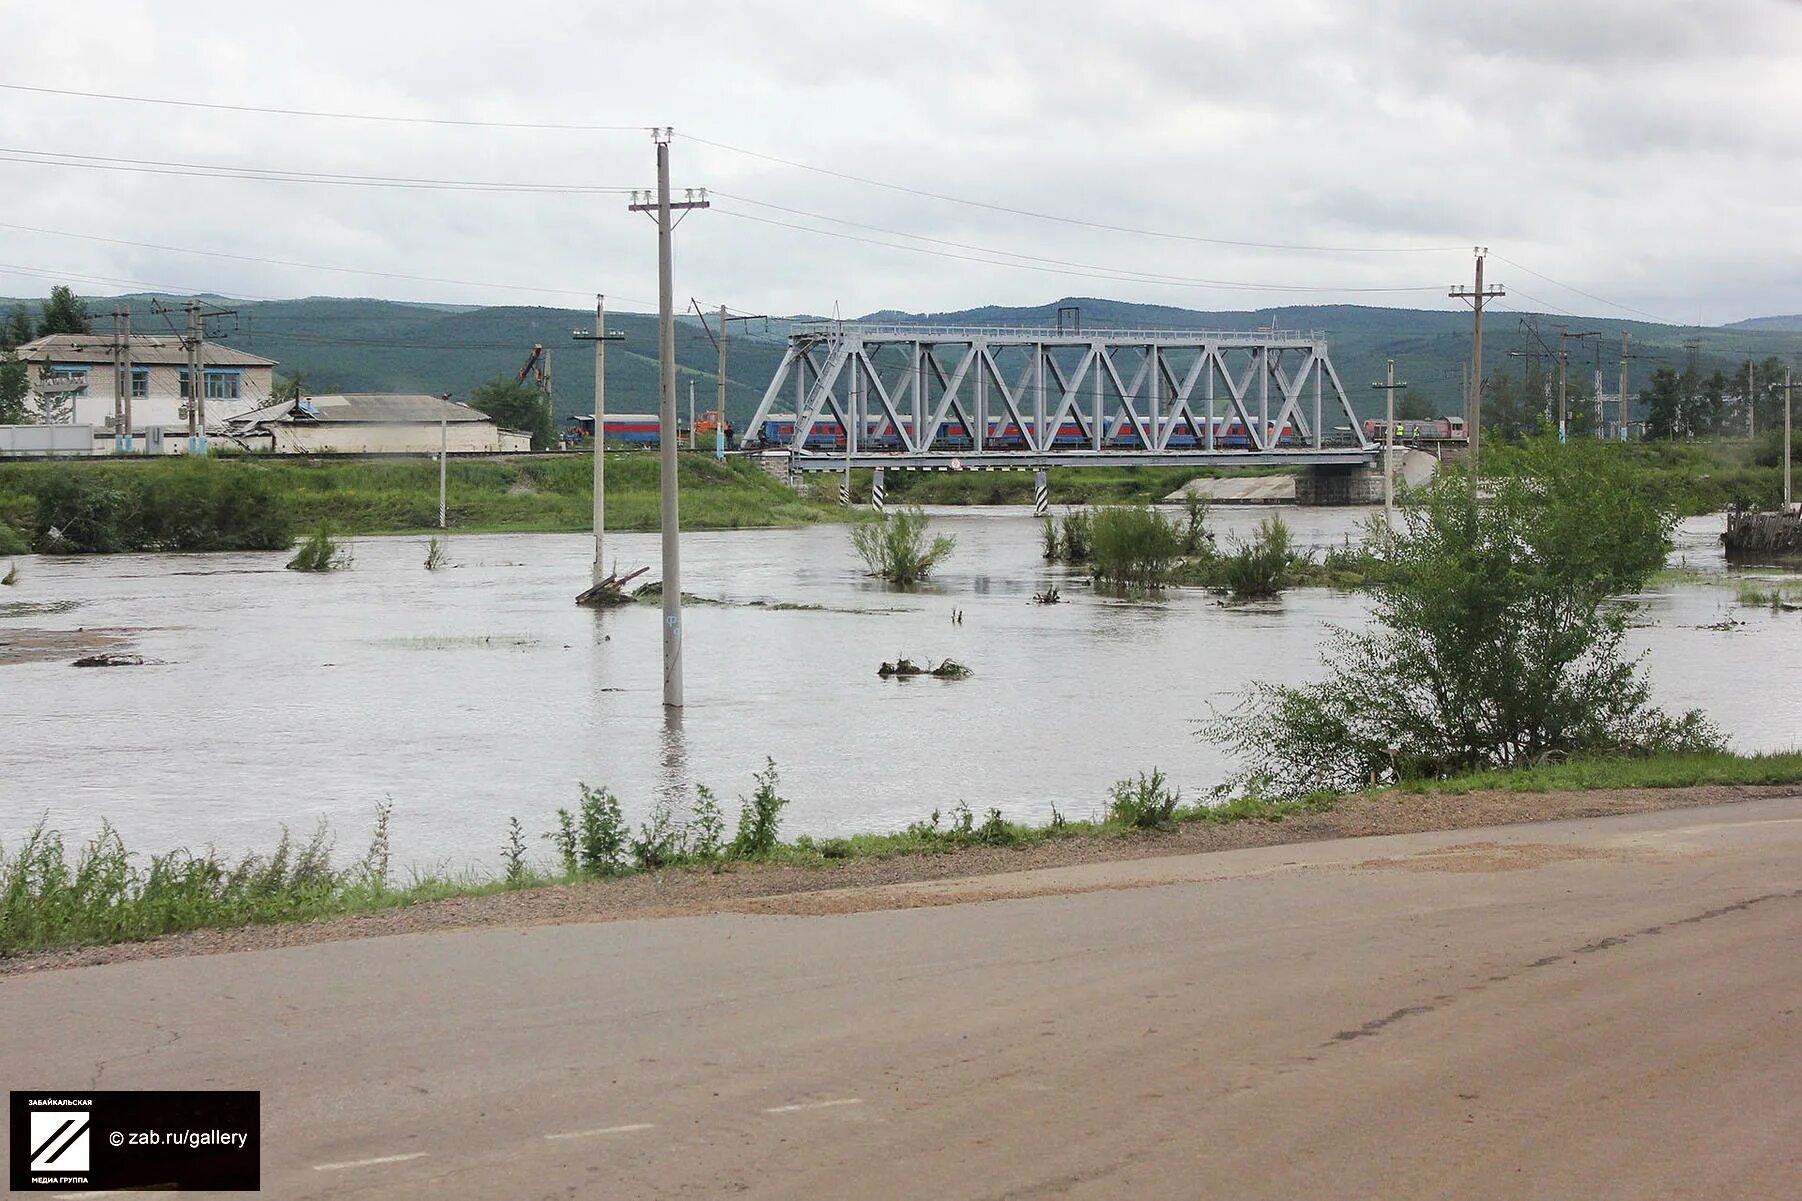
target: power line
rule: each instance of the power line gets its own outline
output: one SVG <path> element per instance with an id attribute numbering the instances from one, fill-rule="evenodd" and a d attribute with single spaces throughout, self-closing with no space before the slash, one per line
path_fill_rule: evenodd
<path id="1" fill-rule="evenodd" d="M 1414 288 L 1379 288 L 1345 287 L 1302 288 L 1290 285 L 1272 285 L 1207 279 L 1141 271 L 1026 254 L 912 233 L 788 207 L 716 190 L 709 190 L 712 197 L 729 199 L 763 208 L 867 231 L 891 235 L 958 249 L 1022 260 L 1026 262 L 1090 271 L 1128 274 L 1149 282 L 1169 282 L 1186 285 L 1256 289 L 1275 288 L 1290 288 L 1313 291 L 1437 291 L 1436 285 Z"/>
<path id="2" fill-rule="evenodd" d="M 1466 250 L 1464 246 L 1401 247 L 1316 245 L 1293 243 L 1275 243 L 1219 238 L 1138 227 L 1124 226 L 1041 212 L 945 194 L 850 174 L 698 137 L 691 134 L 678 134 L 695 143 L 851 182 L 930 199 L 1040 220 L 1119 233 L 1242 248 L 1303 252 L 1336 253 L 1441 253 Z"/>
<path id="3" fill-rule="evenodd" d="M 841 232 L 819 229 L 715 206 L 714 212 L 740 219 L 817 235 L 984 265 L 1124 283 L 1144 283 L 1203 289 L 1319 293 L 1323 292 L 1366 293 L 1438 292 L 1437 286 L 1379 287 L 1326 287 L 1307 285 L 1264 284 L 1165 277 L 1145 273 L 1108 270 L 1093 271 L 1023 262 L 1008 262 L 919 246 L 884 241 Z"/>
<path id="4" fill-rule="evenodd" d="M 1660 324 L 1673 325 L 1683 324 L 1639 309 L 1610 300 L 1567 284 L 1498 254 L 1495 258 L 1509 265 L 1554 285 L 1602 304 L 1647 318 Z"/>
<path id="5" fill-rule="evenodd" d="M 518 122 L 324 111 L 241 105 L 52 88 L 0 82 L 0 88 L 20 92 L 197 109 L 295 117 L 405 124 L 415 124 L 479 128 L 597 132 L 642 132 L 653 127 L 646 125 L 614 125 L 538 122 Z"/>
<path id="6" fill-rule="evenodd" d="M 554 295 L 591 296 L 593 290 L 584 290 L 486 282 L 311 263 L 298 261 L 273 259 L 227 252 L 136 241 L 23 225 L 0 223 L 0 229 L 5 229 L 143 249 L 226 259 L 257 264 L 392 279 Z M 622 296 L 621 299 L 637 303 L 655 303 L 639 298 Z"/>
<path id="7" fill-rule="evenodd" d="M 344 173 L 320 173 L 250 167 L 137 159 L 0 147 L 0 160 L 34 165 L 71 167 L 139 173 L 325 185 L 463 191 L 585 195 L 628 194 L 634 189 L 624 187 L 457 180 L 379 176 Z"/>

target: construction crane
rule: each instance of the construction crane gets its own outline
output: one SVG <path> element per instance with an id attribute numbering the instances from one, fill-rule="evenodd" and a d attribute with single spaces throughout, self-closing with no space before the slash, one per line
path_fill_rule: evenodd
<path id="1" fill-rule="evenodd" d="M 539 390 L 548 396 L 550 391 L 550 357 L 543 344 L 535 344 L 523 366 L 516 375 L 516 382 L 524 384 L 530 376 Z"/>

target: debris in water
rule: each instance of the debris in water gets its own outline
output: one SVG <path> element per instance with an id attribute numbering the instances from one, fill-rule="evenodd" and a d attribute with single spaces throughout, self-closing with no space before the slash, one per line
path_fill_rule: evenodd
<path id="1" fill-rule="evenodd" d="M 878 674 L 880 678 L 911 678 L 928 675 L 940 679 L 963 679 L 973 674 L 970 668 L 948 658 L 931 667 L 913 661 L 902 655 L 893 663 L 885 662 L 880 666 Z"/>
<path id="2" fill-rule="evenodd" d="M 1059 591 L 1055 586 L 1042 593 L 1035 592 L 1032 599 L 1034 603 L 1044 605 L 1051 605 L 1060 603 L 1060 596 Z"/>
<path id="3" fill-rule="evenodd" d="M 109 653 L 101 653 L 76 659 L 72 665 L 78 667 L 113 667 L 145 665 L 154 661 L 135 654 Z"/>

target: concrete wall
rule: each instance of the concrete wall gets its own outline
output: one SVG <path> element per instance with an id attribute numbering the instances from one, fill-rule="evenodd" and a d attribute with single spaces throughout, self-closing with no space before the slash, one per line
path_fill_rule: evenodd
<path id="1" fill-rule="evenodd" d="M 1295 477 L 1295 499 L 1300 505 L 1334 506 L 1381 505 L 1383 500 L 1383 475 L 1378 462 L 1365 466 L 1309 466 Z M 1392 471 L 1397 484 L 1418 487 L 1430 480 L 1438 460 L 1427 451 L 1397 446 Z"/>
<path id="2" fill-rule="evenodd" d="M 440 447 L 440 427 L 434 424 L 355 424 L 334 425 L 272 424 L 273 449 L 280 453 L 320 454 L 325 453 L 436 454 Z M 530 437 L 502 431 L 490 422 L 464 422 L 447 425 L 448 451 L 453 454 L 530 450 Z"/>

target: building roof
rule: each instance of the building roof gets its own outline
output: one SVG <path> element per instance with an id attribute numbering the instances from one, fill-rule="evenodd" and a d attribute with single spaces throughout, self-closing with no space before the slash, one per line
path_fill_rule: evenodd
<path id="1" fill-rule="evenodd" d="M 243 428 L 272 423 L 301 424 L 400 424 L 491 423 L 492 419 L 486 414 L 462 404 L 423 394 L 358 393 L 308 395 L 295 400 L 277 402 L 235 417 L 230 424 Z"/>
<path id="2" fill-rule="evenodd" d="M 15 352 L 26 362 L 108 364 L 112 362 L 113 348 L 111 334 L 51 334 L 20 345 Z M 187 353 L 180 338 L 174 336 L 134 334 L 129 338 L 132 363 L 139 365 L 187 365 Z M 229 346 L 209 341 L 204 344 L 205 364 L 210 367 L 233 366 L 273 367 L 276 361 Z"/>

